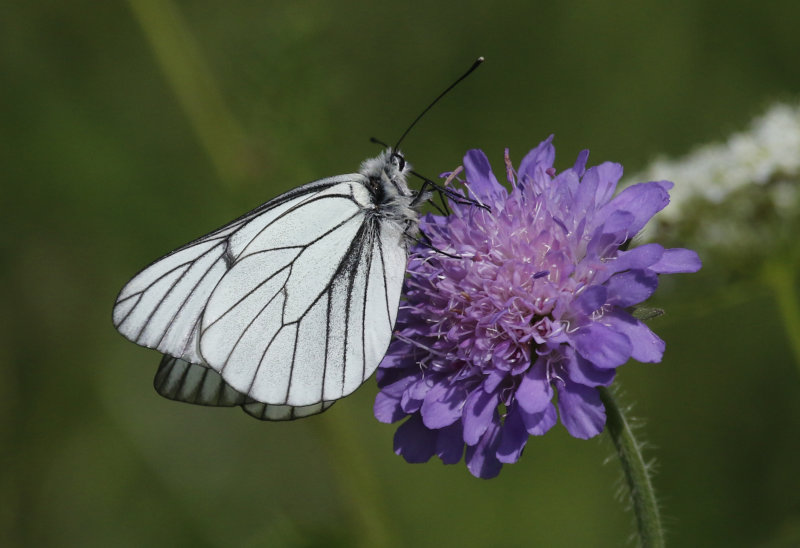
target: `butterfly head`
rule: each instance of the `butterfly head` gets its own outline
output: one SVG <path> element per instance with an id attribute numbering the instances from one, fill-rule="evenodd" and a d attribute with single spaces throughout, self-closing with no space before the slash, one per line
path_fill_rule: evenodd
<path id="1" fill-rule="evenodd" d="M 387 149 L 378 156 L 364 161 L 361 166 L 360 173 L 368 179 L 368 186 L 375 200 L 378 205 L 397 197 L 407 197 L 412 198 L 414 194 L 407 185 L 406 177 L 411 168 L 400 151 L 395 151 Z"/>
<path id="2" fill-rule="evenodd" d="M 377 214 L 386 219 L 392 219 L 402 222 L 409 221 L 415 226 L 419 216 L 416 197 L 416 193 L 409 188 L 406 179 L 411 170 L 411 166 L 400 151 L 387 148 L 379 156 L 363 161 L 360 172 L 367 180 L 367 186 L 373 198 Z"/>

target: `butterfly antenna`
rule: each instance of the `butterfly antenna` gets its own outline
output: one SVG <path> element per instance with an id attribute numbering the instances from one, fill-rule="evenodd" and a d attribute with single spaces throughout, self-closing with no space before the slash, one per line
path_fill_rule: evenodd
<path id="1" fill-rule="evenodd" d="M 404 132 L 392 148 L 392 151 L 396 151 L 401 143 L 407 135 L 425 114 L 441 99 L 451 90 L 474 71 L 484 61 L 484 57 L 480 56 L 467 71 L 451 84 L 432 101 L 417 117 Z"/>
<path id="2" fill-rule="evenodd" d="M 446 216 L 450 214 L 449 208 L 444 198 L 447 197 L 460 204 L 473 205 L 491 211 L 489 207 L 478 202 L 457 194 L 455 194 L 446 187 L 439 184 L 411 169 L 410 173 L 423 181 L 423 187 L 417 195 L 417 198 L 421 199 L 428 185 L 437 192 L 442 202 L 442 207 L 432 201 L 430 202 L 441 214 Z M 379 139 L 371 136 L 370 141 L 386 148 L 388 148 L 387 144 Z M 412 203 L 416 206 L 416 200 Z"/>
<path id="3" fill-rule="evenodd" d="M 370 142 L 381 145 L 382 146 L 385 148 L 388 148 L 389 146 L 388 144 L 374 137 L 370 137 Z"/>

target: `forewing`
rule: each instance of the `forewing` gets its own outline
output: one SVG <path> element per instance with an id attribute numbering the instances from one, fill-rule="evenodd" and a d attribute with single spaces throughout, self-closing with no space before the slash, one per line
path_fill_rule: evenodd
<path id="1" fill-rule="evenodd" d="M 219 373 L 205 366 L 193 363 L 164 354 L 154 380 L 154 387 L 161 396 L 175 401 L 208 406 L 241 406 L 245 412 L 258 419 L 274 421 L 291 420 L 317 414 L 329 408 L 334 402 L 321 402 L 315 405 L 296 407 L 284 405 L 271 405 L 257 402 L 238 392 L 225 382 Z"/>
<path id="2" fill-rule="evenodd" d="M 302 245 L 300 236 L 292 232 L 292 246 L 286 246 L 286 236 L 271 239 L 260 237 L 247 247 L 247 255 L 225 276 L 211 295 L 202 320 L 200 343 L 202 358 L 236 390 L 266 404 L 307 407 L 338 399 L 352 392 L 374 372 L 388 346 L 397 311 L 406 262 L 406 246 L 402 228 L 396 222 L 380 217 L 367 207 L 369 197 L 365 188 L 355 185 L 350 205 L 343 199 L 326 198 L 325 211 L 327 225 L 318 221 L 321 211 L 306 205 L 292 213 L 293 219 L 286 225 L 303 232 L 306 243 Z"/>
<path id="3" fill-rule="evenodd" d="M 353 182 L 364 178 L 358 174 L 350 174 L 326 179 L 305 185 L 276 198 L 219 229 L 184 246 L 154 262 L 131 279 L 120 292 L 113 310 L 113 324 L 124 336 L 136 343 L 196 363 L 201 363 L 198 347 L 199 322 L 208 300 L 214 289 L 236 261 L 246 255 L 246 248 L 253 242 L 273 233 L 275 224 L 302 205 L 321 196 L 339 193 L 349 193 Z"/>
<path id="4" fill-rule="evenodd" d="M 359 261 L 347 273 L 336 278 L 329 291 L 328 328 L 324 370 L 323 400 L 333 400 L 350 394 L 372 375 L 382 359 L 389 345 L 397 313 L 407 260 L 406 238 L 400 225 L 390 220 L 380 219 L 369 241 L 362 247 Z M 298 396 L 302 394 L 302 386 L 292 387 Z M 298 397 L 295 401 L 305 401 Z"/>

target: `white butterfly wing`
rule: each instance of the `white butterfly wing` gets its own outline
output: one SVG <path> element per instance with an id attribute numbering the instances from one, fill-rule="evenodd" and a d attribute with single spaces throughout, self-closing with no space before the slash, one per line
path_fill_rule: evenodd
<path id="1" fill-rule="evenodd" d="M 161 396 L 176 401 L 207 406 L 241 406 L 245 412 L 258 419 L 274 421 L 291 420 L 317 414 L 329 408 L 335 402 L 321 402 L 314 405 L 299 407 L 263 404 L 252 399 L 236 391 L 223 380 L 220 374 L 206 366 L 192 363 L 164 354 L 154 379 L 154 387 Z"/>
<path id="2" fill-rule="evenodd" d="M 159 259 L 141 271 L 125 285 L 118 296 L 113 311 L 113 324 L 124 336 L 135 343 L 196 363 L 203 362 L 198 351 L 199 320 L 213 290 L 248 243 L 253 240 L 262 229 L 280 219 L 282 215 L 318 194 L 336 185 L 357 179 L 359 174 L 335 177 L 307 184 L 276 198 L 219 229 L 188 244 Z"/>
<path id="3" fill-rule="evenodd" d="M 186 402 L 192 387 L 219 388 L 221 401 L 239 402 L 241 397 L 250 398 L 242 406 L 248 413 L 268 419 L 285 413 L 290 418 L 321 412 L 335 400 L 352 392 L 375 371 L 389 344 L 397 311 L 407 258 L 404 230 L 398 222 L 380 216 L 360 173 L 330 178 L 306 185 L 279 197 L 214 232 L 179 249 L 146 267 L 123 288 L 115 304 L 113 316 L 115 327 L 130 340 L 175 357 L 173 364 L 185 361 L 214 371 L 193 371 L 181 385 L 169 374 L 173 386 L 183 386 L 172 397 Z"/>
<path id="4" fill-rule="evenodd" d="M 209 366 L 220 372 L 225 381 L 238 391 L 264 403 L 305 406 L 338 399 L 354 391 L 374 372 L 388 346 L 397 310 L 406 262 L 405 238 L 399 223 L 376 216 L 368 190 L 362 184 L 353 184 L 351 196 L 330 195 L 313 203 L 306 203 L 283 218 L 269 237 L 261 235 L 247 246 L 247 253 L 220 282 L 208 301 L 202 321 L 200 340 L 201 355 Z"/>

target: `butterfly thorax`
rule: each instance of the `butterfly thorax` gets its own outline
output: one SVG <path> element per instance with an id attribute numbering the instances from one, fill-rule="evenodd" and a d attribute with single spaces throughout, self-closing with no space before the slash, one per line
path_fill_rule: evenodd
<path id="1" fill-rule="evenodd" d="M 367 178 L 367 187 L 371 194 L 375 205 L 374 215 L 382 219 L 394 221 L 407 226 L 405 233 L 416 233 L 419 219 L 419 207 L 423 201 L 417 199 L 416 193 L 409 188 L 406 181 L 406 175 L 410 172 L 411 167 L 399 152 L 388 149 L 378 156 L 363 162 L 359 172 Z"/>

